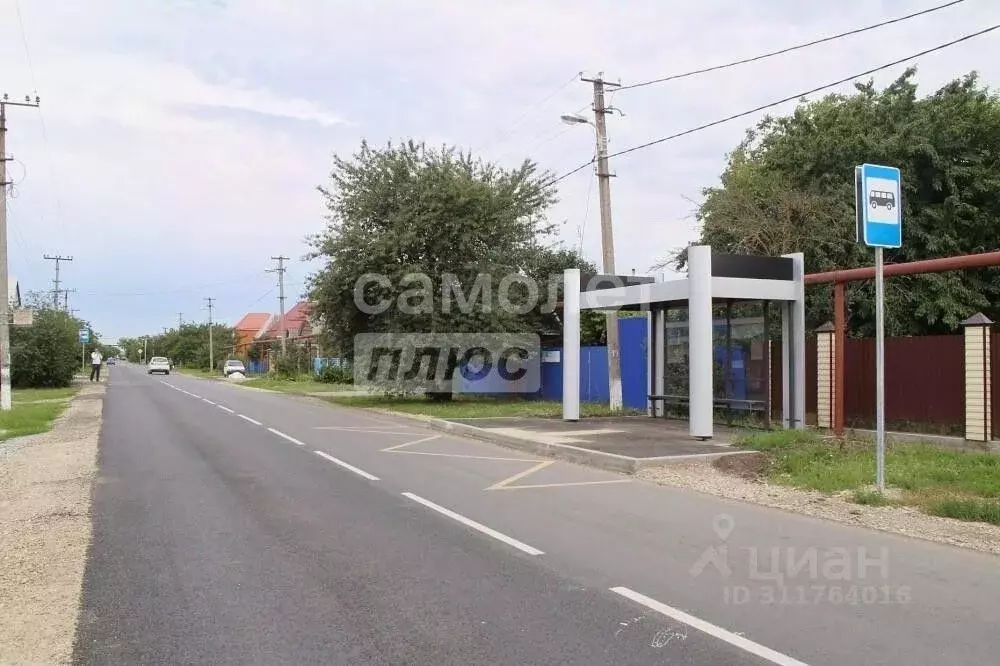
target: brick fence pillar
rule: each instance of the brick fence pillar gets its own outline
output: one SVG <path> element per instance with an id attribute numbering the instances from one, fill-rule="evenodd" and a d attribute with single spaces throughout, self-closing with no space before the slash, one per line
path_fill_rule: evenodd
<path id="1" fill-rule="evenodd" d="M 989 442 L 992 437 L 992 417 L 990 328 L 993 322 L 982 313 L 977 313 L 962 323 L 964 330 L 965 435 L 968 441 Z"/>
<path id="2" fill-rule="evenodd" d="M 835 420 L 835 401 L 836 397 L 835 382 L 834 326 L 830 321 L 816 329 L 817 339 L 817 422 L 818 428 L 833 429 Z"/>

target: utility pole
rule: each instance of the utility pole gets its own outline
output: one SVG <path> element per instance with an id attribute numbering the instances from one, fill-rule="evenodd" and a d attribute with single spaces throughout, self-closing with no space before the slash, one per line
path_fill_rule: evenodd
<path id="1" fill-rule="evenodd" d="M 178 318 L 178 331 L 182 330 L 183 322 L 182 316 L 184 314 L 181 312 L 177 312 Z"/>
<path id="2" fill-rule="evenodd" d="M 214 363 L 214 353 L 213 328 L 213 317 L 214 297 L 206 297 L 208 311 L 209 349 L 210 371 L 214 371 L 215 368 Z"/>
<path id="3" fill-rule="evenodd" d="M 11 383 L 10 327 L 11 321 L 9 290 L 6 207 L 7 187 L 6 163 L 10 159 L 6 153 L 6 106 L 37 107 L 40 101 L 36 95 L 34 102 L 27 95 L 22 103 L 11 101 L 5 92 L 0 100 L 0 411 L 8 411 L 12 408 Z"/>
<path id="4" fill-rule="evenodd" d="M 593 105 L 597 143 L 597 175 L 599 186 L 599 192 L 603 261 L 603 272 L 608 275 L 615 275 L 615 259 L 610 192 L 610 180 L 612 176 L 609 166 L 606 115 L 614 110 L 605 106 L 605 85 L 617 87 L 621 84 L 607 82 L 603 78 L 603 72 L 599 72 L 595 79 L 582 78 L 582 80 L 593 84 Z M 623 406 L 618 321 L 617 311 L 607 311 L 606 316 L 606 334 L 608 353 L 610 408 L 611 412 L 620 412 Z"/>
<path id="5" fill-rule="evenodd" d="M 64 261 L 72 261 L 74 257 L 68 256 L 50 255 L 46 254 L 42 257 L 47 260 L 51 260 L 55 262 L 55 274 L 53 292 L 53 306 L 57 311 L 59 308 L 59 294 L 61 293 L 60 284 L 60 264 Z"/>
<path id="6" fill-rule="evenodd" d="M 68 305 L 68 295 L 77 291 L 76 289 L 64 289 L 60 291 L 62 291 L 64 298 L 64 311 L 70 312 Z M 77 310 L 73 310 L 74 312 Z"/>
<path id="7" fill-rule="evenodd" d="M 271 257 L 271 259 L 278 262 L 278 267 L 267 272 L 274 272 L 278 274 L 279 300 L 280 333 L 281 337 L 281 352 L 283 356 L 286 354 L 286 333 L 285 310 L 284 279 L 284 274 L 287 269 L 284 266 L 284 262 L 290 258 L 280 255 L 276 257 Z"/>

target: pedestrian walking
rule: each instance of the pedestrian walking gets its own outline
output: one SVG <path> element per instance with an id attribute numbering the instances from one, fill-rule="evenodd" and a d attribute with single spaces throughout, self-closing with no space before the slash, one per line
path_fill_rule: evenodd
<path id="1" fill-rule="evenodd" d="M 103 358 L 99 350 L 95 349 L 91 354 L 91 366 L 92 366 L 90 378 L 90 382 L 96 381 L 100 382 L 100 375 Z"/>

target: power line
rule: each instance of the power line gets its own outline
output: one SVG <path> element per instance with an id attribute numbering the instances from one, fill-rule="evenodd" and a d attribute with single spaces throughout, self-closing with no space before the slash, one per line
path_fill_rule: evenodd
<path id="1" fill-rule="evenodd" d="M 1000 23 L 982 30 L 968 34 L 954 40 L 879 66 L 778 100 L 670 135 L 612 153 L 607 157 L 611 158 L 634 152 L 706 129 L 780 105 L 851 81 L 898 65 L 914 59 L 955 45 L 1000 29 Z M 548 185 L 553 185 L 593 164 L 595 160 L 591 160 L 549 181 Z"/>
<path id="2" fill-rule="evenodd" d="M 540 101 L 530 106 L 518 117 L 511 123 L 497 132 L 480 150 L 485 150 L 493 146 L 500 140 L 507 136 L 533 112 L 537 112 L 544 105 L 568 87 L 577 81 L 582 72 L 575 74 L 568 80 Z"/>
<path id="3" fill-rule="evenodd" d="M 729 68 L 762 60 L 794 51 L 862 33 L 931 13 L 965 2 L 967 0 L 951 0 L 953 1 L 903 16 L 887 20 L 874 24 L 777 50 L 752 57 L 681 73 L 643 82 L 622 86 L 615 92 L 647 86 Z"/>
<path id="4" fill-rule="evenodd" d="M 46 125 L 42 108 L 37 106 L 45 150 L 45 155 L 52 187 L 52 193 L 56 204 L 57 218 L 64 234 L 68 235 L 69 231 L 64 218 L 55 169 Z M 25 53 L 25 57 L 35 94 L 38 95 L 37 82 L 23 21 L 19 0 L 14 0 L 15 11 Z M 44 210 L 40 206 L 39 211 L 44 223 Z"/>

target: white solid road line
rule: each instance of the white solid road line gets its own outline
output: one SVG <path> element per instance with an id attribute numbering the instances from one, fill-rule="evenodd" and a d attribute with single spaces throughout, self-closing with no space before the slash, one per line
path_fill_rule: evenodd
<path id="1" fill-rule="evenodd" d="M 253 424 L 259 426 L 264 425 L 260 422 L 248 416 L 241 414 L 236 414 L 240 418 Z"/>
<path id="2" fill-rule="evenodd" d="M 316 449 L 314 452 L 325 459 L 367 479 L 373 481 L 380 481 L 379 477 L 375 476 L 348 463 Z"/>
<path id="3" fill-rule="evenodd" d="M 530 555 L 543 555 L 543 551 L 533 547 L 452 511 L 412 493 L 403 491 L 402 495 L 448 517 Z"/>
<path id="4" fill-rule="evenodd" d="M 761 645 L 750 640 L 634 591 L 626 587 L 612 587 L 611 591 L 629 599 L 659 613 L 732 645 L 779 666 L 809 666 L 805 663 Z"/>
<path id="5" fill-rule="evenodd" d="M 231 414 L 235 414 L 235 410 L 233 410 L 223 405 L 216 404 L 217 407 L 222 410 L 226 412 Z"/>
<path id="6" fill-rule="evenodd" d="M 211 405 L 215 405 L 216 403 L 211 400 L 208 399 L 203 397 L 201 400 L 206 403 Z"/>
<path id="7" fill-rule="evenodd" d="M 268 427 L 267 430 L 273 434 L 299 446 L 305 446 L 304 443 L 276 429 Z"/>

